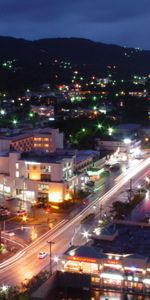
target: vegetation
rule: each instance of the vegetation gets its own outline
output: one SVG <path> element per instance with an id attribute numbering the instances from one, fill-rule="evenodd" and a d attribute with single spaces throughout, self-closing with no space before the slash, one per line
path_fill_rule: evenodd
<path id="1" fill-rule="evenodd" d="M 114 218 L 117 219 L 124 219 L 133 209 L 137 205 L 144 199 L 145 195 L 145 193 L 141 193 L 134 195 L 134 197 L 132 201 L 124 202 L 118 201 L 114 202 L 112 206 L 113 206 L 112 211 L 110 211 L 114 214 Z"/>

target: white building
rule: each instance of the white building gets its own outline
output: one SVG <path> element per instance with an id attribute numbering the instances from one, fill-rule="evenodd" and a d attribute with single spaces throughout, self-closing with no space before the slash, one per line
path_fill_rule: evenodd
<path id="1" fill-rule="evenodd" d="M 10 195 L 17 196 L 30 201 L 40 198 L 41 199 L 47 199 L 51 202 L 62 202 L 71 198 L 72 194 L 78 190 L 82 189 L 84 187 L 86 178 L 82 174 L 76 175 L 74 171 L 74 163 L 75 157 L 72 155 L 61 155 L 57 153 L 50 154 L 43 152 L 32 151 L 24 153 L 14 151 L 12 152 L 0 154 L 0 192 Z"/>

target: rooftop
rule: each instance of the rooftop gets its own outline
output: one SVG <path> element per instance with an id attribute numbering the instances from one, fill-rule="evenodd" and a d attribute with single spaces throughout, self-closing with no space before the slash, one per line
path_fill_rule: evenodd
<path id="1" fill-rule="evenodd" d="M 76 157 L 76 162 L 78 163 L 88 158 L 94 158 L 95 156 L 99 156 L 99 152 L 94 150 L 79 150 L 78 152 L 77 150 Z"/>
<path id="2" fill-rule="evenodd" d="M 66 153 L 60 153 L 55 152 L 50 154 L 43 151 L 29 151 L 31 152 L 26 152 L 22 153 L 21 158 L 21 160 L 43 163 L 62 163 L 60 162 L 64 159 L 73 159 L 74 156 L 70 154 Z"/>
<path id="3" fill-rule="evenodd" d="M 85 257 L 89 258 L 93 258 L 100 259 L 105 257 L 105 255 L 99 251 L 97 251 L 94 247 L 86 245 L 83 246 L 77 247 L 75 247 L 73 246 L 68 249 L 65 253 L 65 255 L 72 256 Z"/>
<path id="4" fill-rule="evenodd" d="M 120 130 L 120 129 L 123 130 L 136 130 L 142 127 L 141 126 L 140 124 L 132 123 L 127 123 L 125 124 L 121 124 L 116 127 L 116 128 Z"/>
<path id="5" fill-rule="evenodd" d="M 100 250 L 104 253 L 130 254 L 135 255 L 147 257 L 150 259 L 150 238 L 149 240 L 150 232 L 150 226 L 128 225 L 120 224 L 116 224 L 116 230 L 118 231 L 118 235 L 113 241 L 97 239 L 95 238 L 93 243 L 93 247 Z M 110 231 L 114 229 L 114 224 L 110 226 Z"/>

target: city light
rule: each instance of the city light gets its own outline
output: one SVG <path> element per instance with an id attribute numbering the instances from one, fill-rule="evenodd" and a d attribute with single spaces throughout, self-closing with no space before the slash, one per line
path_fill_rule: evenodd
<path id="1" fill-rule="evenodd" d="M 106 279 L 119 280 L 123 280 L 124 279 L 122 275 L 118 274 L 108 273 L 102 273 L 101 272 L 100 277 Z"/>
<path id="2" fill-rule="evenodd" d="M 111 136 L 114 130 L 112 129 L 114 128 L 109 127 L 108 130 L 108 134 Z"/>
<path id="3" fill-rule="evenodd" d="M 4 109 L 1 109 L 0 112 L 0 113 L 3 117 L 6 113 Z"/>
<path id="4" fill-rule="evenodd" d="M 4 293 L 8 290 L 8 286 L 7 285 L 3 285 L 1 288 L 2 292 L 4 292 Z"/>
<path id="5" fill-rule="evenodd" d="M 12 122 L 14 126 L 15 125 L 17 124 L 17 120 L 15 119 L 14 118 Z"/>
<path id="6" fill-rule="evenodd" d="M 97 126 L 98 129 L 101 129 L 102 127 L 101 123 L 100 125 L 99 123 Z"/>
<path id="7" fill-rule="evenodd" d="M 27 220 L 27 216 L 25 214 L 22 218 L 22 221 L 26 222 Z"/>
<path id="8" fill-rule="evenodd" d="M 56 256 L 53 258 L 54 262 L 58 263 L 59 259 L 58 256 Z"/>
<path id="9" fill-rule="evenodd" d="M 82 234 L 84 237 L 84 239 L 85 237 L 88 242 L 88 238 L 90 237 L 90 235 L 88 231 L 84 231 Z"/>
<path id="10" fill-rule="evenodd" d="M 54 202 L 55 203 L 62 202 L 62 198 L 61 193 L 57 192 L 51 192 L 53 193 L 49 193 L 49 202 Z"/>
<path id="11" fill-rule="evenodd" d="M 126 144 L 131 144 L 131 139 L 127 138 L 126 138 L 122 141 Z"/>

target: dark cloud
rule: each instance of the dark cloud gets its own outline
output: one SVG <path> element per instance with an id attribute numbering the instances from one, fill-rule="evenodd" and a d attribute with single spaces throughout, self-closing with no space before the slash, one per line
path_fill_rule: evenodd
<path id="1" fill-rule="evenodd" d="M 149 36 L 150 18 L 150 0 L 104 0 L 39 0 L 0 0 L 0 35 L 8 35 L 32 39 L 50 37 L 57 37 L 76 36 L 88 38 L 109 43 L 125 44 L 129 46 L 140 46 L 144 48 L 150 48 Z"/>

